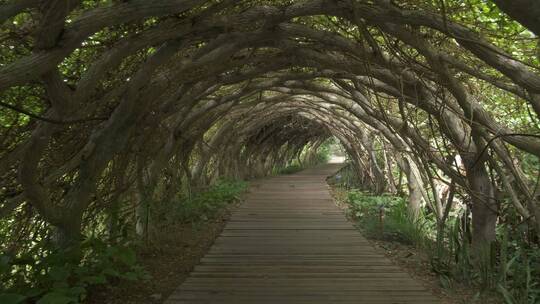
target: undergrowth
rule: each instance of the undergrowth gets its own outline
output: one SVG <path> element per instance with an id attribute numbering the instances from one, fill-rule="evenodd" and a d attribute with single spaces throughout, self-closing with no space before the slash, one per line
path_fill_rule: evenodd
<path id="1" fill-rule="evenodd" d="M 155 209 L 155 214 L 160 220 L 158 222 L 164 225 L 168 225 L 176 223 L 183 223 L 200 224 L 208 220 L 216 217 L 219 212 L 232 202 L 239 200 L 241 195 L 247 188 L 247 182 L 243 181 L 220 179 L 211 186 L 203 191 L 189 195 L 185 194 L 176 200 L 164 203 L 161 207 Z"/>
<path id="2" fill-rule="evenodd" d="M 402 243 L 413 246 L 428 256 L 432 271 L 438 275 L 441 287 L 451 289 L 458 283 L 472 287 L 479 291 L 475 298 L 479 300 L 485 295 L 498 293 L 506 304 L 533 304 L 540 303 L 540 252 L 537 245 L 526 243 L 522 237 L 525 232 L 501 223 L 497 231 L 497 241 L 489 248 L 473 249 L 471 245 L 470 232 L 466 215 L 459 213 L 449 219 L 442 232 L 437 233 L 436 221 L 431 214 L 421 214 L 417 220 L 412 220 L 407 211 L 406 198 L 388 195 L 375 196 L 367 192 L 352 189 L 347 191 L 346 202 L 349 206 L 348 211 L 358 222 L 359 226 L 369 238 Z"/>
<path id="3" fill-rule="evenodd" d="M 278 175 L 285 174 L 293 174 L 303 170 L 305 167 L 297 163 L 293 163 L 293 164 L 287 166 L 283 168 L 276 169 L 274 174 Z"/>
<path id="4" fill-rule="evenodd" d="M 0 277 L 2 284 L 0 288 L 0 303 L 5 304 L 34 303 L 41 304 L 61 304 L 78 303 L 86 298 L 89 288 L 99 285 L 112 284 L 121 280 L 145 280 L 150 279 L 142 267 L 138 265 L 134 248 L 126 245 L 108 245 L 98 239 L 93 238 L 82 242 L 78 247 L 61 250 L 55 249 L 48 245 L 36 248 L 40 250 L 16 257 L 11 257 L 5 254 L 0 256 Z"/>
<path id="5" fill-rule="evenodd" d="M 0 304 L 11 304 L 33 303 L 42 304 L 74 304 L 83 302 L 94 287 L 114 285 L 124 281 L 149 280 L 150 276 L 139 263 L 137 257 L 139 249 L 143 249 L 144 245 L 138 238 L 124 238 L 122 244 L 105 242 L 103 236 L 88 238 L 75 248 L 57 249 L 49 239 L 44 239 L 22 254 L 14 255 L 8 252 L 0 253 Z M 202 192 L 190 194 L 186 193 L 177 199 L 152 205 L 156 206 L 152 211 L 153 222 L 160 224 L 153 227 L 154 234 L 165 234 L 165 227 L 177 224 L 188 224 L 199 225 L 217 216 L 226 206 L 240 198 L 240 194 L 246 190 L 248 184 L 242 181 L 220 180 Z"/>

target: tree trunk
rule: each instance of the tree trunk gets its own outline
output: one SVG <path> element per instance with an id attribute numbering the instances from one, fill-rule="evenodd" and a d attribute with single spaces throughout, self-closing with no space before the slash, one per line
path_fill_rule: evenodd
<path id="1" fill-rule="evenodd" d="M 538 36 L 540 36 L 540 2 L 537 0 L 492 0 L 500 9 L 506 13 L 511 17 L 529 29 L 533 32 Z"/>
<path id="2" fill-rule="evenodd" d="M 478 247 L 493 242 L 496 238 L 495 230 L 498 216 L 498 208 L 494 193 L 494 189 L 484 164 L 478 163 L 473 167 L 468 167 L 467 172 L 467 178 L 471 189 L 470 191 L 472 203 L 472 208 L 473 246 Z"/>
<path id="3" fill-rule="evenodd" d="M 55 247 L 62 250 L 65 250 L 79 245 L 82 238 L 81 231 L 82 219 L 82 215 L 72 214 L 68 214 L 66 213 L 63 217 L 62 222 L 54 226 L 52 236 L 52 240 Z"/>
<path id="4" fill-rule="evenodd" d="M 404 173 L 407 179 L 407 185 L 409 193 L 408 200 L 408 209 L 409 215 L 412 219 L 416 219 L 419 217 L 421 208 L 425 201 L 424 196 L 424 186 L 416 165 L 413 160 L 406 156 L 403 157 L 397 154 L 396 155 L 396 159 L 401 169 Z"/>

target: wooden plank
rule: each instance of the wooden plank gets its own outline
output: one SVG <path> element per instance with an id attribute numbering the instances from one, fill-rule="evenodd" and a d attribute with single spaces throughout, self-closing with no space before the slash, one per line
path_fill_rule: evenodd
<path id="1" fill-rule="evenodd" d="M 253 303 L 288 303 L 303 304 L 334 303 L 339 304 L 352 303 L 432 304 L 441 302 L 418 282 L 372 247 L 334 204 L 324 178 L 338 167 L 329 165 L 300 172 L 296 174 L 259 180 L 253 183 L 245 202 L 234 213 L 225 228 L 212 247 L 181 286 L 166 300 L 167 304 L 224 303 L 236 304 Z"/>

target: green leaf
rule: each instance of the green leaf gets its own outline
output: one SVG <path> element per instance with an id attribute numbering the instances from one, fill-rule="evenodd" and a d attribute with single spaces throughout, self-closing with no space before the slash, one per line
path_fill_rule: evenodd
<path id="1" fill-rule="evenodd" d="M 31 298 L 36 297 L 45 292 L 46 290 L 42 288 L 30 288 L 25 290 L 25 294 L 27 298 Z"/>
<path id="2" fill-rule="evenodd" d="M 0 255 L 0 273 L 5 273 L 10 271 L 11 267 L 10 263 L 10 259 L 8 256 L 4 255 Z"/>
<path id="3" fill-rule="evenodd" d="M 26 298 L 25 296 L 18 294 L 14 294 L 8 293 L 10 294 L 0 294 L 0 303 L 5 304 L 18 304 L 23 302 Z"/>
<path id="4" fill-rule="evenodd" d="M 74 296 L 79 297 L 86 294 L 86 288 L 85 288 L 81 286 L 75 286 L 69 289 L 69 291 L 70 295 Z"/>
<path id="5" fill-rule="evenodd" d="M 497 287 L 497 290 L 503 295 L 506 304 L 513 304 L 517 303 L 515 300 L 515 299 L 506 288 L 499 284 Z"/>
<path id="6" fill-rule="evenodd" d="M 128 272 L 123 274 L 122 273 L 121 277 L 126 280 L 131 281 L 135 281 L 139 279 L 139 275 L 133 272 Z"/>
<path id="7" fill-rule="evenodd" d="M 91 284 L 106 284 L 107 282 L 107 280 L 105 276 L 103 275 L 95 275 L 91 276 L 87 276 L 82 278 L 82 281 Z"/>
<path id="8" fill-rule="evenodd" d="M 69 288 L 70 285 L 69 284 L 67 281 L 56 281 L 52 284 L 52 288 L 55 289 L 64 289 Z"/>
<path id="9" fill-rule="evenodd" d="M 448 276 L 441 274 L 439 277 L 441 286 L 446 289 L 449 289 L 451 286 L 452 285 L 451 280 Z"/>
<path id="10" fill-rule="evenodd" d="M 136 262 L 136 255 L 134 251 L 128 248 L 124 248 L 120 247 L 118 249 L 116 257 L 123 263 L 129 266 L 134 265 Z"/>
<path id="11" fill-rule="evenodd" d="M 69 278 L 70 274 L 71 273 L 69 268 L 64 266 L 52 266 L 49 272 L 49 276 L 53 279 L 57 281 L 65 281 Z"/>
<path id="12" fill-rule="evenodd" d="M 103 269 L 102 273 L 106 275 L 108 275 L 113 277 L 117 277 L 121 274 L 115 269 L 111 268 L 105 268 L 107 269 Z"/>
<path id="13" fill-rule="evenodd" d="M 56 292 L 53 291 L 46 294 L 39 300 L 35 303 L 38 304 L 62 304 L 77 303 L 79 299 L 72 297 L 68 296 L 62 293 Z"/>

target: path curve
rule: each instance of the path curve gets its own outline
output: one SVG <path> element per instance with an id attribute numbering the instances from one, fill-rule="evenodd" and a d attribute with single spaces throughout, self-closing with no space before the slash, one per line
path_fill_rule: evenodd
<path id="1" fill-rule="evenodd" d="M 296 174 L 270 178 L 253 183 L 245 202 L 236 210 L 222 233 L 182 285 L 171 295 L 165 304 L 200 304 L 204 303 L 235 304 L 253 303 L 268 304 L 309 303 L 402 304 L 409 303 L 422 304 L 441 302 L 418 282 L 384 256 L 376 251 L 345 217 L 332 201 L 325 178 L 340 168 L 337 163 L 306 170 Z"/>

